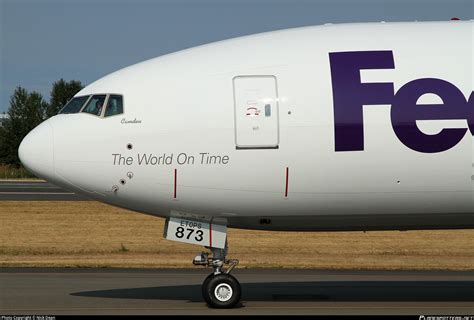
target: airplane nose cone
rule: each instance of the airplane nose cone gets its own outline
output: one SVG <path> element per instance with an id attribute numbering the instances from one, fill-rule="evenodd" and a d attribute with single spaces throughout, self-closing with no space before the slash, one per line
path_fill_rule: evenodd
<path id="1" fill-rule="evenodd" d="M 21 162 L 25 167 L 29 171 L 38 177 L 48 180 L 53 179 L 55 174 L 54 165 L 53 131 L 51 124 L 47 121 L 42 123 L 34 129 L 24 138 L 19 147 L 18 154 Z"/>

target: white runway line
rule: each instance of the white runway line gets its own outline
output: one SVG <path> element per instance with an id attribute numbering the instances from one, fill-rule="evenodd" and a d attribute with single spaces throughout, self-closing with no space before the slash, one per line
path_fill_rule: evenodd
<path id="1" fill-rule="evenodd" d="M 0 192 L 0 195 L 75 195 L 75 193 L 65 192 Z"/>

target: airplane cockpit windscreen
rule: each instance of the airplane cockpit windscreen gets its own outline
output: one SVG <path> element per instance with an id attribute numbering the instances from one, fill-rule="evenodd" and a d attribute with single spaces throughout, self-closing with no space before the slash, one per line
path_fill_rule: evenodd
<path id="1" fill-rule="evenodd" d="M 114 115 L 123 114 L 123 99 L 122 95 L 114 94 L 97 94 L 95 95 L 91 95 L 76 97 L 72 99 L 60 110 L 59 114 L 87 113 L 93 115 L 100 117 L 109 117 Z"/>
<path id="2" fill-rule="evenodd" d="M 88 102 L 84 109 L 81 112 L 89 113 L 95 115 L 100 116 L 106 99 L 106 95 L 94 95 Z"/>
<path id="3" fill-rule="evenodd" d="M 88 100 L 89 96 L 79 96 L 81 97 L 76 97 L 72 99 L 60 110 L 59 114 L 65 114 L 78 113 L 87 100 Z"/>
<path id="4" fill-rule="evenodd" d="M 104 117 L 107 117 L 123 113 L 123 101 L 122 96 L 118 95 L 110 95 L 108 100 L 107 107 Z"/>

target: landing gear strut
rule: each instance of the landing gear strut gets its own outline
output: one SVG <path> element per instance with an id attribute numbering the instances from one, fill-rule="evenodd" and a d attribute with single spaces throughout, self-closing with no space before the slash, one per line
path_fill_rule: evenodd
<path id="1" fill-rule="evenodd" d="M 213 268 L 214 272 L 205 279 L 202 285 L 202 294 L 204 299 L 209 306 L 213 308 L 232 308 L 240 301 L 241 293 L 241 287 L 237 279 L 229 274 L 237 265 L 239 261 L 235 259 L 226 259 L 228 249 L 227 242 L 225 248 L 226 249 L 210 248 L 213 257 L 209 257 L 209 254 L 204 252 L 194 258 L 193 263 L 195 265 L 200 265 Z M 224 265 L 228 265 L 226 270 L 223 269 Z"/>

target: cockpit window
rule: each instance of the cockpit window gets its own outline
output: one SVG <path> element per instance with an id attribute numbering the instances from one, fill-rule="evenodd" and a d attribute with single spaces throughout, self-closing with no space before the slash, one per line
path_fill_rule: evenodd
<path id="1" fill-rule="evenodd" d="M 81 97 L 76 97 L 72 99 L 60 110 L 59 114 L 65 114 L 78 113 L 81 109 L 90 96 L 79 96 Z"/>
<path id="2" fill-rule="evenodd" d="M 122 96 L 118 95 L 110 95 L 108 101 L 107 106 L 104 117 L 106 117 L 121 114 L 123 113 L 123 101 Z"/>
<path id="3" fill-rule="evenodd" d="M 123 96 L 116 94 L 109 94 L 105 93 L 103 94 L 99 94 L 76 97 L 72 98 L 60 111 L 59 114 L 67 114 L 83 112 L 98 116 L 99 117 L 107 117 L 120 114 L 123 114 Z M 107 104 L 106 109 L 105 104 Z"/>
<path id="4" fill-rule="evenodd" d="M 106 95 L 94 95 L 89 101 L 85 107 L 82 111 L 83 112 L 99 116 L 101 115 L 104 104 L 106 99 Z"/>

